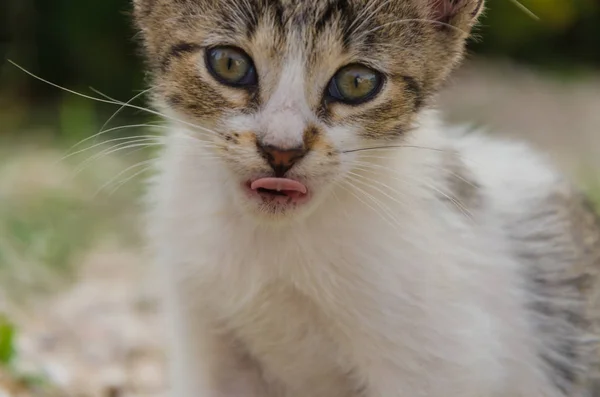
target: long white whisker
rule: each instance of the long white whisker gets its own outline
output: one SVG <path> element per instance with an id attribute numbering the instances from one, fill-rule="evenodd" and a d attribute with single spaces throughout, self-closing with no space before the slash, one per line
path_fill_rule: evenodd
<path id="1" fill-rule="evenodd" d="M 157 146 L 164 146 L 164 143 L 160 142 L 156 142 L 151 139 L 141 139 L 133 141 L 118 144 L 106 149 L 82 162 L 79 166 L 75 168 L 73 177 L 77 176 L 80 173 L 86 168 L 88 164 L 94 161 L 99 159 L 110 155 L 119 151 L 136 148 L 143 148 Z"/>
<path id="2" fill-rule="evenodd" d="M 75 170 L 75 175 L 78 175 L 84 168 L 85 170 L 87 164 L 116 152 L 133 148 L 142 148 L 156 146 L 162 146 L 166 144 L 166 138 L 150 136 L 148 137 L 143 137 L 114 145 L 90 157 L 82 162 Z M 203 148 L 218 148 L 218 146 L 196 139 L 187 135 L 179 135 L 178 137 L 182 139 L 184 138 L 189 140 Z M 99 146 L 104 144 L 102 143 L 96 145 Z"/>
<path id="3" fill-rule="evenodd" d="M 414 18 L 410 19 L 405 19 L 389 22 L 372 29 L 368 31 L 362 32 L 358 38 L 363 38 L 363 37 L 376 32 L 389 26 L 402 23 L 409 23 L 413 22 L 422 23 L 427 23 L 444 26 L 460 32 L 466 35 L 469 33 L 453 25 L 440 21 L 424 19 L 417 19 Z"/>
<path id="4" fill-rule="evenodd" d="M 113 189 L 107 195 L 111 196 L 119 189 L 133 179 L 142 174 L 152 169 L 153 168 L 152 164 L 155 163 L 153 159 L 137 163 L 136 168 L 145 164 L 151 164 L 146 166 L 141 170 L 138 171 L 121 181 L 117 183 Z M 203 156 L 202 159 L 207 160 L 214 160 L 219 158 L 217 157 L 207 156 Z M 110 183 L 114 182 L 115 178 L 113 179 L 96 193 L 99 194 L 102 189 L 110 185 Z M 120 173 L 119 175 L 122 175 L 129 171 L 135 167 L 129 167 L 128 169 Z"/>
<path id="5" fill-rule="evenodd" d="M 364 7 L 357 15 L 355 19 L 352 23 L 348 28 L 349 31 L 352 31 L 352 29 L 358 21 L 364 20 L 363 19 L 363 18 L 372 8 L 374 6 L 377 4 L 378 0 L 368 0 Z"/>
<path id="6" fill-rule="evenodd" d="M 123 105 L 129 108 L 135 109 L 162 117 L 202 131 L 204 131 L 210 134 L 215 134 L 215 132 L 209 129 L 176 118 L 147 108 L 125 103 L 121 101 L 105 99 L 99 98 L 84 94 L 68 89 L 44 79 L 23 68 L 11 60 L 6 60 L 11 64 L 32 77 L 51 86 L 80 97 L 96 101 L 101 103 L 105 103 L 115 105 Z M 110 98 L 104 94 L 100 95 Z"/>
<path id="7" fill-rule="evenodd" d="M 397 197 L 395 195 L 403 193 L 387 185 L 380 182 L 376 179 L 372 179 L 364 175 L 357 174 L 353 173 L 355 178 L 359 176 L 360 177 L 368 181 L 365 184 L 374 189 L 379 191 L 387 197 L 395 202 L 399 204 L 405 209 L 411 209 L 410 211 L 405 211 L 404 214 L 409 216 L 413 213 L 411 206 L 411 204 L 403 202 Z M 370 185 L 374 182 L 379 185 L 384 187 L 390 191 L 390 195 Z M 369 172 L 369 170 L 364 168 L 357 167 L 357 169 L 362 171 Z M 425 219 L 421 219 L 420 222 L 422 223 Z M 360 182 L 358 180 L 354 179 L 356 182 Z M 401 179 L 395 178 L 393 178 L 399 180 Z"/>
<path id="8" fill-rule="evenodd" d="M 64 156 L 58 161 L 63 161 L 71 157 L 84 152 L 88 151 L 97 147 L 102 146 L 114 142 L 128 140 L 132 140 L 138 138 L 145 138 L 158 140 L 165 139 L 163 136 L 157 135 L 140 135 L 138 136 L 132 136 L 115 138 L 105 141 L 100 142 L 77 151 L 72 153 L 68 153 Z M 132 128 L 145 127 L 145 125 L 134 125 L 130 126 L 115 127 L 113 130 L 117 130 L 121 129 Z"/>
<path id="9" fill-rule="evenodd" d="M 541 20 L 540 19 L 540 17 L 539 17 L 523 4 L 517 0 L 509 0 L 530 17 L 537 21 Z"/>
<path id="10" fill-rule="evenodd" d="M 132 170 L 136 168 L 150 164 L 154 162 L 154 161 L 155 160 L 151 159 L 149 160 L 145 160 L 126 168 L 126 169 L 120 172 L 112 178 L 107 182 L 102 185 L 96 192 L 93 197 L 95 198 L 97 195 L 123 175 Z"/>
<path id="11" fill-rule="evenodd" d="M 385 146 L 380 146 L 360 148 L 354 149 L 344 150 L 340 152 L 343 154 L 371 151 L 385 150 L 389 150 L 401 148 L 405 148 L 420 149 L 439 152 L 447 152 L 446 149 L 439 148 L 435 148 L 413 145 L 383 145 Z"/>
<path id="12" fill-rule="evenodd" d="M 465 156 L 458 152 L 454 152 L 446 149 L 414 145 L 389 145 L 383 146 L 361 148 L 341 151 L 338 153 L 345 154 L 367 152 L 367 153 L 371 151 L 376 152 L 396 152 L 400 149 L 414 149 L 421 150 L 438 152 L 443 153 L 449 153 L 456 156 L 462 160 L 471 164 L 475 166 L 479 166 L 479 163 Z M 391 157 L 383 157 L 385 156 L 378 157 L 367 155 L 360 154 L 360 158 L 372 158 L 391 159 Z"/>
<path id="13" fill-rule="evenodd" d="M 433 165 L 435 169 L 439 170 L 452 176 L 458 179 L 472 187 L 478 188 L 479 186 L 457 173 L 452 171 L 449 169 L 435 165 Z M 357 160 L 353 160 L 350 164 L 360 164 L 364 165 L 375 166 L 387 172 L 392 172 L 401 175 L 401 172 L 397 170 L 379 164 L 375 164 L 367 162 L 362 162 Z M 380 156 L 361 156 L 359 160 L 377 159 L 388 160 L 392 159 L 390 157 Z"/>
<path id="14" fill-rule="evenodd" d="M 218 133 L 205 127 L 199 126 L 171 116 L 169 116 L 151 109 L 140 107 L 134 105 L 128 104 L 113 98 L 97 90 L 93 89 L 94 92 L 103 97 L 109 100 L 114 101 L 118 104 L 131 108 L 140 110 L 177 122 L 195 129 L 199 132 L 206 136 L 212 136 Z"/>
<path id="15" fill-rule="evenodd" d="M 142 91 L 134 96 L 123 105 L 116 110 L 106 121 L 101 127 L 99 133 L 96 134 L 92 137 L 95 138 L 104 133 L 103 131 L 110 122 L 124 109 L 136 99 L 143 95 L 144 95 L 149 92 L 153 89 L 152 87 Z M 91 90 L 95 92 L 96 90 L 92 87 L 90 87 Z"/>
<path id="16" fill-rule="evenodd" d="M 386 193 L 383 189 L 371 185 L 374 183 L 387 189 L 393 193 L 400 193 L 388 185 L 376 180 L 371 179 L 363 175 L 350 171 L 348 173 L 354 176 L 354 180 L 357 182 L 367 186 L 377 191 L 386 197 L 395 202 L 401 205 L 405 206 L 406 204 L 390 194 Z M 365 180 L 367 181 L 361 181 L 361 179 Z"/>
<path id="17" fill-rule="evenodd" d="M 131 143 L 140 143 L 146 141 L 154 141 L 157 143 L 166 143 L 167 139 L 166 137 L 159 135 L 142 135 L 138 136 L 115 138 L 107 141 L 101 142 L 91 146 L 66 155 L 58 161 L 62 161 L 76 155 L 113 142 L 124 141 L 128 141 L 120 145 L 125 145 Z M 199 140 L 186 134 L 187 135 L 177 135 L 181 138 L 191 139 L 195 143 L 199 144 L 203 147 L 210 148 L 215 148 L 219 146 L 203 141 Z M 104 132 L 108 132 L 126 128 L 143 127 L 147 126 L 159 128 L 170 129 L 166 126 L 146 125 L 138 125 L 115 127 Z M 91 157 L 88 161 L 93 161 L 96 157 Z M 119 145 L 111 147 L 111 148 L 115 148 Z M 102 152 L 97 155 L 102 156 Z"/>
<path id="18" fill-rule="evenodd" d="M 411 179 L 417 183 L 422 185 L 434 191 L 447 199 L 469 219 L 469 220 L 474 221 L 474 218 L 471 212 L 466 208 L 462 202 L 454 197 L 446 193 L 434 185 L 430 183 L 428 183 L 421 179 L 418 179 L 410 175 L 406 174 L 400 174 L 405 178 Z M 385 167 L 374 164 L 366 163 L 359 163 L 363 170 L 372 173 L 376 173 L 378 169 L 382 168 L 388 171 L 392 171 Z M 404 180 L 394 176 L 389 176 L 400 182 L 406 182 Z"/>
<path id="19" fill-rule="evenodd" d="M 117 192 L 120 188 L 138 176 L 152 169 L 152 166 L 146 166 L 141 170 L 128 177 L 124 180 L 120 182 L 110 191 L 108 195 L 111 196 Z"/>
<path id="20" fill-rule="evenodd" d="M 395 215 L 387 205 L 386 205 L 374 196 L 368 192 L 361 188 L 353 184 L 350 186 L 359 191 L 363 195 L 370 200 L 386 214 L 390 219 L 385 218 L 382 213 L 381 216 L 388 221 L 389 224 L 398 230 L 398 220 Z M 347 182 L 359 182 L 350 176 L 346 176 Z M 394 222 L 390 221 L 393 220 Z"/>
<path id="21" fill-rule="evenodd" d="M 386 0 L 381 4 L 366 17 L 363 19 L 362 17 L 366 15 L 373 7 L 378 1 L 374 1 L 370 2 L 367 6 L 360 14 L 350 26 L 348 29 L 352 34 L 358 30 L 371 20 L 380 10 L 391 2 L 391 0 Z M 354 25 L 358 20 L 362 22 L 357 26 Z"/>
<path id="22" fill-rule="evenodd" d="M 346 191 L 374 212 L 381 217 L 383 221 L 389 224 L 390 226 L 395 227 L 394 223 L 392 222 L 379 210 L 368 202 L 358 195 L 351 189 L 338 182 L 336 185 L 340 188 Z M 362 190 L 356 187 L 350 183 L 349 184 L 350 186 L 358 190 Z M 346 184 L 347 183 L 352 181 L 346 180 Z"/>
<path id="23" fill-rule="evenodd" d="M 168 127 L 160 125 L 145 123 L 147 124 L 137 124 L 121 126 L 108 129 L 86 138 L 80 141 L 74 145 L 69 148 L 65 153 L 67 155 L 74 149 L 84 143 L 101 135 L 119 130 L 133 128 L 145 128 L 143 127 L 152 128 L 160 128 L 168 130 Z"/>

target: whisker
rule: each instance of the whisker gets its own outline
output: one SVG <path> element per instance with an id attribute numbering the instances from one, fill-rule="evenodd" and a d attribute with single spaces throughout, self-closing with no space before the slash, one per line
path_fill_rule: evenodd
<path id="1" fill-rule="evenodd" d="M 383 150 L 401 148 L 410 148 L 427 150 L 439 152 L 447 152 L 447 150 L 438 148 L 433 148 L 414 145 L 384 145 L 386 146 L 381 146 L 362 148 L 341 151 L 340 153 L 345 154 L 365 151 L 378 150 Z"/>
<path id="2" fill-rule="evenodd" d="M 480 187 L 471 181 L 456 173 L 447 168 L 437 166 L 437 165 L 430 164 L 437 170 L 448 174 L 458 179 L 472 187 L 477 188 Z M 378 156 L 361 156 L 360 159 L 362 160 L 375 159 L 390 160 L 390 157 Z M 394 172 L 400 174 L 400 171 L 377 164 L 368 163 L 360 162 L 360 164 L 367 164 L 375 166 L 379 166 L 387 171 Z M 353 163 L 359 163 L 358 161 L 354 160 Z"/>
<path id="3" fill-rule="evenodd" d="M 447 149 L 427 147 L 415 145 L 387 145 L 385 146 L 379 146 L 375 147 L 361 148 L 350 150 L 340 151 L 339 154 L 345 154 L 368 151 L 383 151 L 381 152 L 390 151 L 397 151 L 397 149 L 407 148 L 410 149 L 419 149 L 423 150 L 439 152 L 444 153 L 450 153 L 456 156 L 462 160 L 471 164 L 475 166 L 479 166 L 479 163 L 463 155 L 459 152 L 451 151 Z M 370 158 L 391 159 L 391 157 L 387 157 L 361 156 L 361 158 Z"/>
<path id="4" fill-rule="evenodd" d="M 11 60 L 9 58 L 8 62 L 30 76 L 49 85 L 74 95 L 87 99 L 109 104 L 123 106 L 130 108 L 139 110 L 174 121 L 210 134 L 216 134 L 216 132 L 201 126 L 196 125 L 156 111 L 143 107 L 125 103 L 111 98 L 104 94 L 99 94 L 110 99 L 103 99 L 80 93 L 66 88 L 51 82 L 40 77 L 20 66 Z"/>
<path id="5" fill-rule="evenodd" d="M 540 21 L 541 18 L 539 17 L 533 12 L 518 0 L 509 0 L 514 4 L 526 14 L 533 19 L 537 21 Z"/>
<path id="6" fill-rule="evenodd" d="M 109 197 L 115 194 L 119 189 L 132 180 L 137 177 L 148 171 L 149 171 L 154 167 L 150 166 L 145 166 L 142 170 L 138 171 L 124 180 L 118 183 L 108 194 Z"/>
<path id="7" fill-rule="evenodd" d="M 155 111 L 151 109 L 140 107 L 134 105 L 128 104 L 113 98 L 97 90 L 93 89 L 97 94 L 109 100 L 114 101 L 118 104 L 135 109 L 143 111 L 177 122 L 198 130 L 194 132 L 200 132 L 204 135 L 209 137 L 217 134 L 217 132 L 201 126 L 193 124 L 177 118 Z"/>
<path id="8" fill-rule="evenodd" d="M 88 141 L 101 135 L 119 130 L 131 128 L 161 128 L 166 130 L 170 129 L 167 126 L 154 124 L 150 124 L 146 123 L 147 124 L 138 124 L 121 126 L 102 131 L 94 135 L 88 137 L 80 141 L 74 145 L 69 148 L 64 154 L 69 154 L 69 152 L 79 146 Z"/>
<path id="9" fill-rule="evenodd" d="M 370 187 L 379 191 L 387 197 L 394 201 L 402 206 L 402 208 L 410 209 L 410 211 L 406 211 L 402 214 L 405 216 L 411 217 L 414 211 L 409 203 L 403 202 L 398 198 L 384 192 L 379 189 L 375 188 L 374 186 L 370 186 Z M 401 192 L 383 183 L 379 183 L 380 185 L 385 187 L 389 190 L 391 194 L 397 194 Z M 354 176 L 359 176 L 368 181 L 366 184 L 368 185 L 373 182 L 379 182 L 364 175 L 356 174 Z M 369 170 L 362 168 L 356 168 L 363 171 L 369 172 Z M 423 223 L 425 219 L 419 219 L 419 223 Z M 401 180 L 397 178 L 393 178 L 399 181 Z M 409 197 L 406 193 L 404 196 Z M 354 181 L 359 182 L 358 179 Z M 396 216 L 393 218 L 397 220 Z M 407 182 L 401 181 L 405 183 Z"/>
<path id="10" fill-rule="evenodd" d="M 403 206 L 407 205 L 396 197 L 394 197 L 381 189 L 371 185 L 370 183 L 374 183 L 383 187 L 387 188 L 390 192 L 395 193 L 399 193 L 398 191 L 387 185 L 379 181 L 375 180 L 369 178 L 354 172 L 350 171 L 349 174 L 354 176 L 355 181 L 363 184 L 372 188 L 382 194 L 386 197 Z M 367 182 L 356 179 L 357 178 L 366 180 Z M 363 170 L 366 171 L 368 170 Z"/>
<path id="11" fill-rule="evenodd" d="M 395 228 L 399 228 L 399 221 L 394 212 L 387 205 L 370 193 L 359 187 L 353 184 L 352 187 L 357 190 L 368 199 L 370 200 L 384 212 L 391 220 L 388 219 L 389 223 Z M 361 182 L 349 175 L 345 177 L 347 181 Z M 392 219 L 395 222 L 391 222 Z"/>
<path id="12" fill-rule="evenodd" d="M 123 170 L 116 175 L 107 182 L 102 185 L 95 193 L 93 196 L 94 198 L 100 194 L 105 188 L 109 186 L 114 182 L 120 177 L 130 171 L 136 168 L 143 166 L 145 166 L 154 162 L 154 158 L 149 160 L 145 160 L 126 168 L 127 169 Z"/>
<path id="13" fill-rule="evenodd" d="M 11 60 L 7 59 L 8 62 L 30 76 L 40 81 L 59 89 L 77 96 L 103 103 L 106 103 L 114 105 L 120 105 L 120 103 L 115 102 L 94 97 L 74 91 L 51 82 L 40 77 L 20 66 Z"/>
<path id="14" fill-rule="evenodd" d="M 126 108 L 126 105 L 128 105 L 136 99 L 143 95 L 144 95 L 154 89 L 152 87 L 142 91 L 134 96 L 123 105 L 116 110 L 106 121 L 101 127 L 99 133 L 96 134 L 92 137 L 95 138 L 105 133 L 103 131 L 106 127 L 122 110 Z M 93 87 L 89 87 L 93 92 L 97 92 Z"/>
<path id="15" fill-rule="evenodd" d="M 142 148 L 157 146 L 163 146 L 167 143 L 166 138 L 162 137 L 149 136 L 147 137 L 142 136 L 137 139 L 130 140 L 112 146 L 90 157 L 82 162 L 75 170 L 75 175 L 78 175 L 85 167 L 89 163 L 112 154 L 116 152 L 133 148 Z M 218 146 L 196 139 L 185 134 L 183 135 L 178 135 L 179 138 L 192 140 L 194 144 L 199 145 L 199 147 L 208 148 L 218 148 Z M 105 143 L 101 143 L 94 146 L 100 146 Z M 123 138 L 118 138 L 114 140 L 120 140 Z M 87 150 L 85 149 L 81 151 Z"/>
<path id="16" fill-rule="evenodd" d="M 359 38 L 363 38 L 363 37 L 376 32 L 386 27 L 397 24 L 404 23 L 409 23 L 413 22 L 422 23 L 427 23 L 444 26 L 453 29 L 466 35 L 470 34 L 468 32 L 455 26 L 441 21 L 415 18 L 405 19 L 389 22 L 381 25 L 368 31 L 362 32 L 359 36 Z"/>
<path id="17" fill-rule="evenodd" d="M 122 175 L 131 170 L 139 167 L 143 165 L 147 165 L 143 169 L 138 171 L 121 181 L 117 183 L 113 189 L 107 195 L 111 196 L 123 186 L 129 182 L 133 179 L 142 174 L 153 169 L 154 159 L 150 159 L 139 163 L 135 166 L 129 167 L 125 170 L 121 172 L 118 176 Z M 105 188 L 109 186 L 116 180 L 117 177 L 113 178 L 100 189 L 96 194 L 98 194 Z M 203 156 L 202 159 L 207 160 L 217 160 L 217 157 L 209 156 Z"/>
<path id="18" fill-rule="evenodd" d="M 344 208 L 344 207 L 341 200 L 337 194 L 336 194 L 335 190 L 332 190 L 331 192 L 332 198 L 341 206 L 338 208 Z M 345 213 L 347 214 L 346 211 Z"/>
<path id="19" fill-rule="evenodd" d="M 474 218 L 472 213 L 466 208 L 462 202 L 455 197 L 446 193 L 437 187 L 433 184 L 425 182 L 423 179 L 418 179 L 408 174 L 402 174 L 396 173 L 402 177 L 411 179 L 418 184 L 425 186 L 425 187 L 434 191 L 447 199 L 470 220 L 474 222 Z M 395 171 L 382 166 L 375 164 L 355 162 L 364 171 L 374 173 L 379 169 L 383 169 L 389 172 L 393 172 Z M 389 176 L 402 183 L 406 183 L 405 180 L 392 175 Z"/>
<path id="20" fill-rule="evenodd" d="M 387 223 L 391 226 L 395 228 L 397 226 L 392 222 L 383 214 L 375 207 L 358 195 L 351 189 L 343 185 L 343 184 L 339 182 L 335 184 L 340 188 L 344 190 L 354 197 L 382 218 L 383 221 Z M 363 192 L 365 194 L 361 189 L 349 183 L 350 186 L 358 190 Z M 351 180 L 347 180 L 344 182 L 351 182 Z M 366 193 L 368 199 L 368 192 L 367 194 Z"/>
<path id="21" fill-rule="evenodd" d="M 150 139 L 141 139 L 133 141 L 121 143 L 113 146 L 104 150 L 97 154 L 92 156 L 85 160 L 78 166 L 75 168 L 73 177 L 77 176 L 81 172 L 86 169 L 89 164 L 94 161 L 110 155 L 120 151 L 125 150 L 136 148 L 146 148 L 158 146 L 164 146 L 164 143 L 160 142 L 154 142 Z"/>
<path id="22" fill-rule="evenodd" d="M 128 140 L 128 142 L 121 142 L 120 144 L 111 146 L 104 151 L 114 148 L 118 147 L 120 145 L 124 145 L 132 143 L 150 142 L 155 141 L 160 144 L 160 140 L 150 136 L 147 137 L 143 136 L 138 136 L 134 137 L 117 138 L 106 142 L 102 142 L 89 147 L 70 154 L 65 156 L 59 161 L 63 161 L 78 154 L 80 154 L 93 149 L 97 147 L 103 146 L 108 143 L 111 143 L 124 140 Z M 87 158 L 92 162 L 94 155 Z"/>
<path id="23" fill-rule="evenodd" d="M 72 153 L 68 152 L 74 148 L 69 149 L 63 157 L 58 161 L 64 161 L 64 160 L 76 155 L 92 149 L 96 147 L 104 145 L 113 142 L 138 138 L 145 138 L 164 139 L 164 137 L 160 135 L 142 135 L 138 136 L 132 136 L 115 138 L 105 141 L 100 142 L 77 151 Z M 109 132 L 119 130 L 131 128 L 138 128 L 147 127 L 147 125 L 142 124 L 140 125 L 133 125 L 117 127 L 110 129 L 104 132 Z M 167 129 L 169 127 L 161 127 Z M 153 127 L 159 127 L 158 125 Z"/>
<path id="24" fill-rule="evenodd" d="M 246 1 L 244 4 L 240 4 L 237 2 L 232 2 L 230 6 L 231 14 L 235 15 L 235 16 L 238 20 L 240 24 L 242 24 L 252 16 L 248 14 L 251 12 L 252 8 L 248 8 L 249 6 Z M 245 11 L 242 6 L 246 7 Z"/>
<path id="25" fill-rule="evenodd" d="M 367 16 L 363 20 L 363 18 L 378 2 L 374 0 L 369 2 L 367 6 L 363 10 L 357 17 L 353 23 L 349 26 L 348 30 L 353 34 L 371 20 L 380 10 L 391 2 L 391 0 L 386 0 L 381 4 Z M 355 26 L 357 20 L 362 22 L 357 26 Z"/>

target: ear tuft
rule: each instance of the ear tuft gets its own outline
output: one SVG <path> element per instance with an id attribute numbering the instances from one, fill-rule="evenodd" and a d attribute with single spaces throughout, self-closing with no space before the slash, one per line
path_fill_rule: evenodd
<path id="1" fill-rule="evenodd" d="M 429 0 L 431 5 L 431 10 L 433 19 L 442 23 L 460 27 L 464 25 L 468 26 L 474 24 L 484 8 L 484 0 Z"/>

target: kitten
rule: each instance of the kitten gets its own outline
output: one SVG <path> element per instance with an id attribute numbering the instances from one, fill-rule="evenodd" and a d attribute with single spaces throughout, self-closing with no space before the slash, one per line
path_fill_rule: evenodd
<path id="1" fill-rule="evenodd" d="M 143 37 L 156 107 L 172 122 L 167 147 L 157 163 L 159 171 L 150 193 L 149 237 L 162 273 L 171 332 L 173 397 L 576 397 L 591 396 L 597 369 L 597 270 L 600 266 L 600 230 L 598 221 L 575 189 L 540 156 L 519 143 L 495 141 L 443 127 L 432 109 L 433 96 L 462 57 L 466 39 L 483 8 L 482 0 L 135 0 L 135 17 Z"/>

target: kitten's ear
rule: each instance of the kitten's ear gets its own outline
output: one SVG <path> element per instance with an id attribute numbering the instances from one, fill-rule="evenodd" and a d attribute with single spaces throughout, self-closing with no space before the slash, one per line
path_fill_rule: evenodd
<path id="1" fill-rule="evenodd" d="M 451 25 L 461 29 L 468 29 L 476 23 L 477 19 L 484 9 L 484 0 L 427 0 L 430 5 L 431 18 L 441 23 Z"/>
<path id="2" fill-rule="evenodd" d="M 431 92 L 437 91 L 443 82 L 451 72 L 460 62 L 463 58 L 468 37 L 484 8 L 484 0 L 412 0 L 418 3 L 427 19 L 433 22 L 431 29 L 436 31 L 430 36 L 429 47 L 429 63 L 428 67 L 429 73 L 428 87 Z"/>

